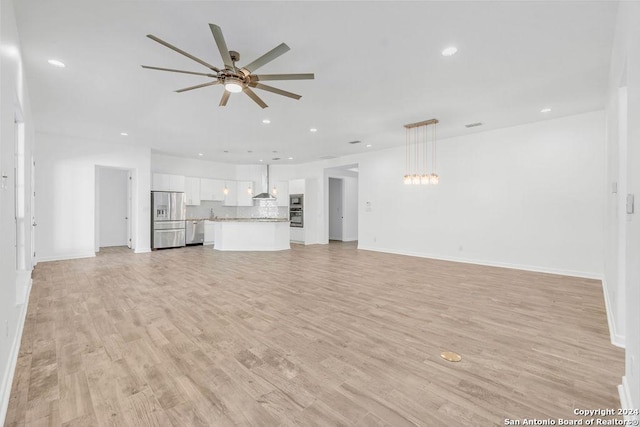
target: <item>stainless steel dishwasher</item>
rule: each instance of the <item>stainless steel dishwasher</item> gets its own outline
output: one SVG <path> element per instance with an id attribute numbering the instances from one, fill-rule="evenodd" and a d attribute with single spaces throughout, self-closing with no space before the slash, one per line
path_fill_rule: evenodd
<path id="1" fill-rule="evenodd" d="M 204 220 L 186 220 L 186 244 L 189 245 L 199 244 L 203 244 L 204 240 Z"/>

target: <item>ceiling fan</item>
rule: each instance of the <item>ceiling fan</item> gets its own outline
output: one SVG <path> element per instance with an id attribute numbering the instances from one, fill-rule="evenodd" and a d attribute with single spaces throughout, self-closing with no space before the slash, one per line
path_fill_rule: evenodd
<path id="1" fill-rule="evenodd" d="M 221 28 L 214 24 L 209 24 L 210 28 L 224 64 L 224 68 L 218 68 L 186 52 L 151 34 L 146 35 L 151 39 L 209 68 L 214 73 L 204 73 L 142 65 L 142 68 L 165 71 L 197 75 L 213 78 L 214 80 L 205 83 L 176 90 L 179 93 L 209 86 L 221 85 L 225 88 L 219 106 L 226 106 L 231 93 L 243 92 L 247 95 L 263 109 L 268 106 L 251 88 L 259 89 L 295 99 L 301 99 L 300 95 L 261 83 L 261 81 L 276 80 L 293 80 L 314 79 L 314 73 L 292 74 L 251 74 L 256 70 L 285 53 L 290 49 L 284 42 L 250 63 L 242 67 L 236 66 L 236 62 L 240 60 L 240 53 L 228 50 Z"/>

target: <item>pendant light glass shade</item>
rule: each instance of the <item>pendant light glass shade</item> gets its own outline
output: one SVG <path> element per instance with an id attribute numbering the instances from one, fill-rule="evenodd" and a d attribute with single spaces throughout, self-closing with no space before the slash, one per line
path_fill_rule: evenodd
<path id="1" fill-rule="evenodd" d="M 405 125 L 406 133 L 406 144 L 405 173 L 403 177 L 403 183 L 407 185 L 421 185 L 438 184 L 439 178 L 436 172 L 436 131 L 437 119 L 432 119 L 421 122 Z M 431 132 L 431 138 L 428 137 Z"/>

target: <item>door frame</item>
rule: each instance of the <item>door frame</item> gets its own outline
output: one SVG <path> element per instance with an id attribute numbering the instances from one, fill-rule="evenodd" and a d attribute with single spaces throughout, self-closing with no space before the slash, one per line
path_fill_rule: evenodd
<path id="1" fill-rule="evenodd" d="M 343 241 L 344 239 L 344 223 L 345 183 L 343 178 L 330 176 L 328 185 L 328 201 L 329 207 L 328 214 L 328 240 Z M 332 182 L 339 182 L 339 191 L 340 193 L 338 198 L 335 199 L 339 201 L 340 214 L 339 218 L 332 213 Z M 336 219 L 339 219 L 339 236 L 331 236 L 332 224 L 332 220 Z"/>
<path id="2" fill-rule="evenodd" d="M 135 249 L 132 238 L 133 234 L 133 229 L 132 214 L 133 204 L 132 200 L 133 194 L 133 183 L 134 169 L 101 165 L 95 165 L 94 177 L 95 181 L 94 189 L 95 187 L 94 214 L 94 250 L 97 254 L 100 250 L 100 219 L 101 221 L 100 197 L 101 171 L 105 169 L 122 171 L 127 173 L 126 196 L 126 221 L 127 219 L 126 229 L 127 237 L 126 246 L 130 249 Z"/>

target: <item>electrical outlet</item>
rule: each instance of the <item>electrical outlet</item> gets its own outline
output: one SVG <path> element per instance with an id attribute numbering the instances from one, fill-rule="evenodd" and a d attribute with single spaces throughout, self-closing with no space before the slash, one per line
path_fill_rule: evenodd
<path id="1" fill-rule="evenodd" d="M 461 251 L 463 251 L 463 246 L 461 245 L 459 245 L 459 251 L 463 252 Z"/>
<path id="2" fill-rule="evenodd" d="M 373 242 L 377 242 L 377 237 L 373 237 Z"/>

